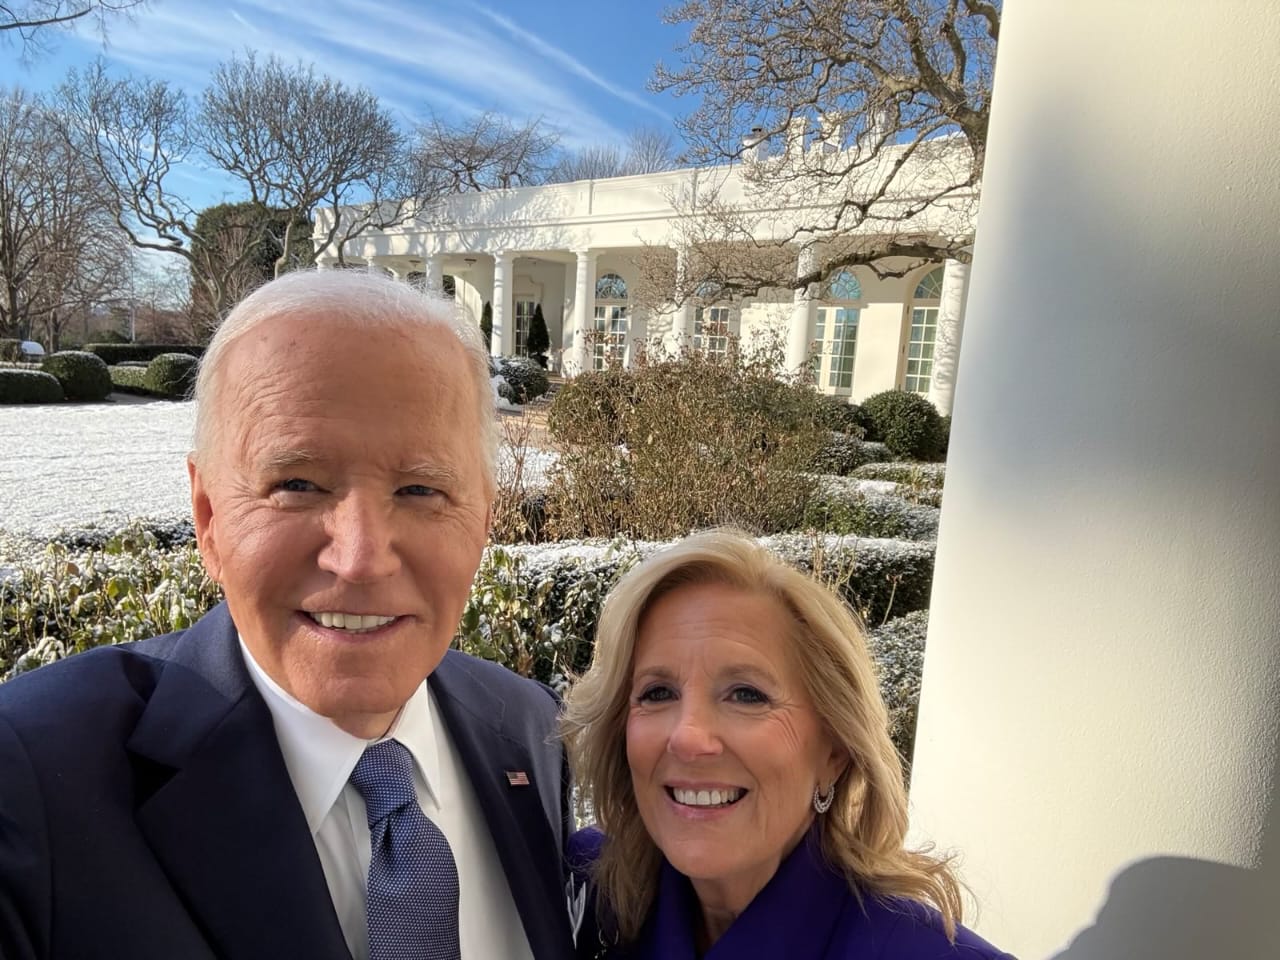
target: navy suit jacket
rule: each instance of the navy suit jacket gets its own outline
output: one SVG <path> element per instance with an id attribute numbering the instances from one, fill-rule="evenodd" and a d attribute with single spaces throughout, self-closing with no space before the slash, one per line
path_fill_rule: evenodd
<path id="1" fill-rule="evenodd" d="M 316 850 L 283 760 L 268 708 L 249 678 L 226 605 L 220 605 L 186 631 L 123 646 L 98 648 L 0 684 L 0 957 L 10 960 L 37 958 L 105 958 L 350 960 Z M 451 650 L 428 680 L 490 829 L 535 959 L 559 960 L 573 952 L 562 855 L 569 825 L 568 776 L 561 747 L 554 737 L 558 704 L 548 689 L 488 663 Z M 530 785 L 510 785 L 506 771 L 525 771 Z"/>
<path id="2" fill-rule="evenodd" d="M 783 861 L 774 875 L 701 960 L 751 960 L 769 958 L 792 960 L 1015 960 L 965 928 L 958 928 L 954 945 L 947 940 L 937 911 L 911 900 L 863 898 L 859 901 L 846 878 L 826 865 L 816 831 L 812 830 Z M 615 960 L 698 960 L 694 931 L 701 922 L 697 898 L 688 879 L 663 860 L 653 907 L 637 942 L 623 946 L 608 946 L 612 937 L 589 928 L 590 916 L 579 941 L 579 957 Z M 589 864 L 597 857 L 604 837 L 595 830 L 582 831 L 571 839 L 569 856 L 577 878 L 589 876 Z"/>

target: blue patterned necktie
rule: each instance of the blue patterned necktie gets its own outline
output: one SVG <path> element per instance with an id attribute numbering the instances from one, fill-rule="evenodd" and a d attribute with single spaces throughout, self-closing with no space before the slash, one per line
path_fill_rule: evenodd
<path id="1" fill-rule="evenodd" d="M 365 799 L 371 843 L 367 906 L 370 960 L 460 960 L 458 903 L 459 885 L 456 865 L 446 837 L 419 807 L 413 780 L 413 760 L 408 750 L 396 740 L 385 740 L 366 748 L 349 779 Z"/>

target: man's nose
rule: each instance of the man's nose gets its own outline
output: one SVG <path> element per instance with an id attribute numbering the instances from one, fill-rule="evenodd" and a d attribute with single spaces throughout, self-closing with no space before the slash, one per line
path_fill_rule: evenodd
<path id="1" fill-rule="evenodd" d="M 692 698 L 687 697 L 680 702 L 680 713 L 668 741 L 668 751 L 682 761 L 690 761 L 719 754 L 723 748 L 715 723 L 714 712 L 711 708 L 692 702 Z"/>
<path id="2" fill-rule="evenodd" d="M 400 561 L 395 540 L 394 522 L 390 514 L 390 504 L 367 494 L 351 491 L 338 502 L 327 519 L 327 540 L 318 557 L 321 569 L 352 583 L 375 581 L 398 572 Z"/>

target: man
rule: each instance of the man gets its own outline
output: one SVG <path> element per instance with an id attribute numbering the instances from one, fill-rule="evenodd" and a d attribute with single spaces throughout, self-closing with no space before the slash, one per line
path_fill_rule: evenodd
<path id="1" fill-rule="evenodd" d="M 546 688 L 449 649 L 486 539 L 493 485 L 493 412 L 484 351 L 476 331 L 455 322 L 446 306 L 398 283 L 364 272 L 290 274 L 251 294 L 226 320 L 205 354 L 197 385 L 197 439 L 188 466 L 198 547 L 226 600 L 186 632 L 86 653 L 0 685 L 0 955 L 9 960 L 40 957 L 181 958 L 560 958 L 573 950 L 561 856 L 568 827 L 567 774 L 554 734 L 558 705 Z"/>

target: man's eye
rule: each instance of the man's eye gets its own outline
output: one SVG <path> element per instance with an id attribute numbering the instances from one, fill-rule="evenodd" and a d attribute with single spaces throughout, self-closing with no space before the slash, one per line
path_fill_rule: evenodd
<path id="1" fill-rule="evenodd" d="M 675 692 L 668 686 L 660 684 L 656 684 L 646 688 L 637 696 L 637 701 L 641 703 L 657 703 L 666 702 L 675 699 Z"/>
<path id="2" fill-rule="evenodd" d="M 294 493 L 311 492 L 319 489 L 313 482 L 299 478 L 290 478 L 276 484 L 276 489 L 281 491 Z"/>
<path id="3" fill-rule="evenodd" d="M 400 488 L 398 492 L 405 495 L 416 497 L 427 497 L 436 495 L 439 491 L 434 488 L 420 484 L 415 484 L 406 486 Z"/>
<path id="4" fill-rule="evenodd" d="M 730 693 L 730 699 L 736 703 L 746 705 L 759 705 L 769 703 L 769 697 L 757 688 L 750 686 L 737 686 Z"/>

